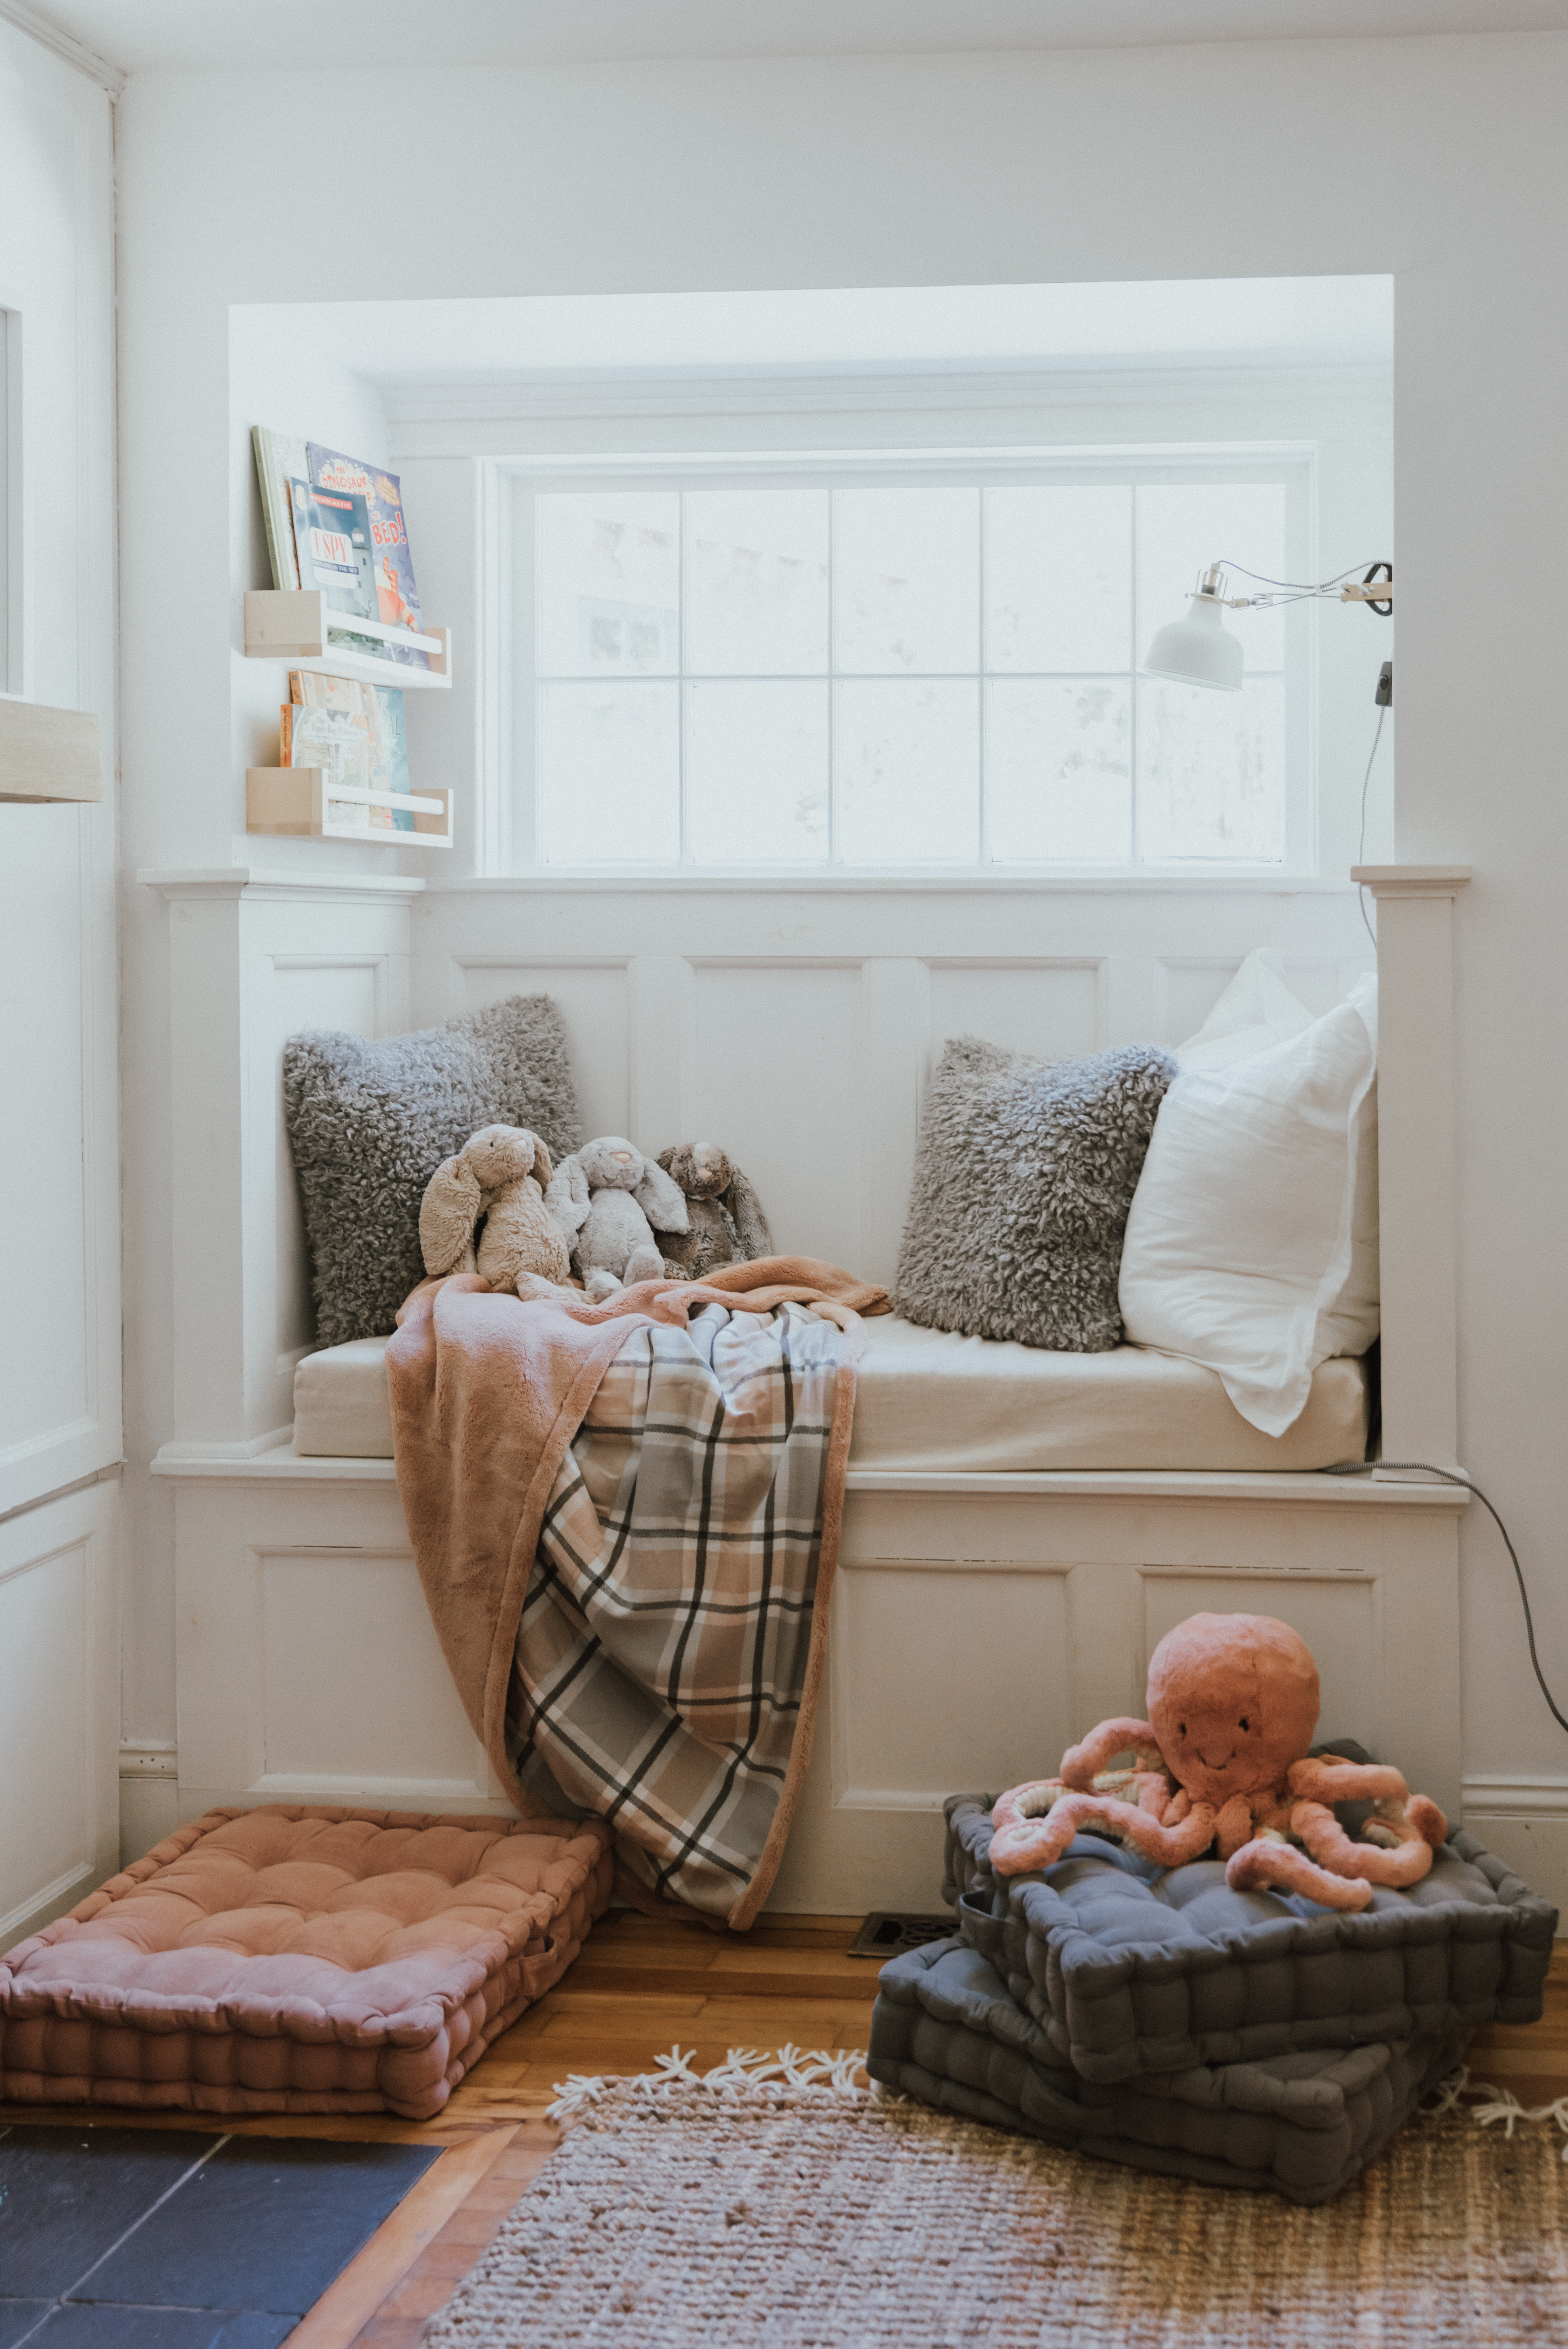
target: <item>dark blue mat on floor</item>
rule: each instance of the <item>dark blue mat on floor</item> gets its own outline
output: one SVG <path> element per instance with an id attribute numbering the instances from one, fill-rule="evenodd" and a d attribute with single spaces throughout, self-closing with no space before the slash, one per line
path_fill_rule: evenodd
<path id="1" fill-rule="evenodd" d="M 0 2349 L 275 2349 L 436 2158 L 439 2147 L 228 2137 L 181 2130 L 0 2125 Z"/>

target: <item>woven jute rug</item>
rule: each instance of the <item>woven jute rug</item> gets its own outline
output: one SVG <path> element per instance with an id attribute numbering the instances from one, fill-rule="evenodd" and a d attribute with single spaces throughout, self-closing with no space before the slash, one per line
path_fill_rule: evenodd
<path id="1" fill-rule="evenodd" d="M 623 2349 L 1422 2349 L 1568 2344 L 1568 2177 L 1557 2132 L 1539 2124 L 1489 2131 L 1455 2106 L 1406 2127 L 1358 2181 L 1330 2205 L 1304 2210 L 1266 2193 L 1229 2191 L 1128 2170 L 851 2086 L 855 2058 L 803 2059 L 786 2050 L 780 2062 L 739 2058 L 700 2081 L 666 2058 L 662 2076 L 569 2083 L 561 2107 L 567 2137 L 424 2339 L 431 2349 L 531 2349 L 544 2344 Z"/>

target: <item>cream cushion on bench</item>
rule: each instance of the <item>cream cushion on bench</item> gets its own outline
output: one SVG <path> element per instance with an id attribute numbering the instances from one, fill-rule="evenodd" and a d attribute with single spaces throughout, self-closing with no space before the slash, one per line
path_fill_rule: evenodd
<path id="1" fill-rule="evenodd" d="M 892 1316 L 867 1319 L 851 1456 L 851 1470 L 983 1473 L 1068 1470 L 1308 1471 L 1363 1456 L 1367 1432 L 1367 1377 L 1361 1361 L 1336 1357 L 1317 1366 L 1305 1409 L 1283 1437 L 1267 1437 L 1240 1416 L 1215 1372 L 1188 1359 L 1128 1345 L 1099 1355 L 1068 1353 L 930 1330 Z M 356 1340 L 306 1356 L 296 1369 L 294 1451 L 300 1454 L 388 1459 L 394 1452 L 383 1338 Z"/>

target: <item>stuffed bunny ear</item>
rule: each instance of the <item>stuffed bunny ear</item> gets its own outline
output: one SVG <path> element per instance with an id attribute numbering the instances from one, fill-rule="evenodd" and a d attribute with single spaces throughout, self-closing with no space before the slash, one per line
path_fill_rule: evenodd
<path id="1" fill-rule="evenodd" d="M 534 1158 L 531 1171 L 533 1177 L 540 1185 L 542 1189 L 548 1188 L 553 1178 L 553 1171 L 550 1154 L 542 1138 L 533 1135 Z"/>
<path id="2" fill-rule="evenodd" d="M 421 1251 L 428 1276 L 439 1277 L 461 1268 L 471 1249 L 474 1226 L 481 1207 L 482 1195 L 478 1177 L 459 1155 L 443 1161 L 427 1185 L 420 1206 L 418 1225 Z"/>
<path id="3" fill-rule="evenodd" d="M 651 1227 L 657 1231 L 683 1234 L 690 1228 L 686 1199 L 674 1179 L 653 1161 L 645 1161 L 644 1174 L 631 1195 L 645 1215 Z"/>
<path id="4" fill-rule="evenodd" d="M 590 1205 L 589 1187 L 586 1175 L 577 1156 L 573 1154 L 564 1159 L 556 1170 L 546 1189 L 545 1205 L 570 1243 L 587 1219 Z"/>
<path id="5" fill-rule="evenodd" d="M 724 1197 L 735 1225 L 740 1245 L 747 1259 L 755 1260 L 774 1255 L 776 1250 L 766 1216 L 754 1187 L 741 1171 L 732 1166 L 731 1185 Z"/>

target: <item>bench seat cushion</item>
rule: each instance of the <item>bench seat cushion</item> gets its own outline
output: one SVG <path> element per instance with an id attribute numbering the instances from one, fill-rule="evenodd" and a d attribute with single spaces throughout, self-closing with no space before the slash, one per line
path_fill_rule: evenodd
<path id="1" fill-rule="evenodd" d="M 1094 1354 L 1073 1354 L 927 1329 L 892 1316 L 866 1321 L 866 1348 L 859 1369 L 850 1467 L 888 1472 L 913 1469 L 952 1474 L 1075 1471 L 1304 1472 L 1363 1456 L 1367 1425 L 1367 1374 L 1358 1360 L 1335 1359 L 1318 1365 L 1305 1412 L 1283 1438 L 1265 1437 L 1240 1417 L 1215 1373 L 1196 1362 L 1130 1346 Z M 296 1369 L 294 1450 L 303 1455 L 391 1458 L 393 1446 L 384 1338 L 338 1345 L 304 1357 Z"/>
<path id="2" fill-rule="evenodd" d="M 927 1945 L 884 1967 L 873 2015 L 868 2066 L 874 2080 L 929 2104 L 1102 2158 L 1221 2186 L 1271 2189 L 1298 2203 L 1325 2202 L 1349 2182 L 1442 2077 L 1461 2063 L 1469 2034 L 1462 2031 L 1188 2069 L 1173 2075 L 1135 2075 L 1110 2085 L 1087 2082 L 1057 2054 L 1047 2034 L 979 1953 L 957 1939 Z"/>
<path id="3" fill-rule="evenodd" d="M 1115 2083 L 1137 2075 L 1265 2059 L 1298 2051 L 1447 2035 L 1491 2022 L 1526 2023 L 1540 2017 L 1557 1913 L 1472 1838 L 1455 1831 L 1423 1880 L 1405 1890 L 1375 1887 L 1371 1907 L 1359 1913 L 1327 1911 L 1302 1896 L 1232 1891 L 1217 1858 L 1164 1871 L 1090 1834 L 1078 1837 L 1063 1860 L 1043 1873 L 1001 1879 L 989 1869 L 990 1797 L 960 1797 L 949 1801 L 949 1891 L 957 1895 L 961 1934 L 1003 1977 L 1012 1996 L 1039 2024 L 1055 2056 L 1089 2081 Z"/>
<path id="4" fill-rule="evenodd" d="M 599 1822 L 430 1816 L 283 1806 L 207 1813 L 0 1961 L 0 2099 L 227 2112 L 393 2112 L 417 2121 L 435 2115 L 483 2050 L 568 1968 L 611 1893 L 610 1837 Z"/>

